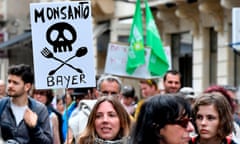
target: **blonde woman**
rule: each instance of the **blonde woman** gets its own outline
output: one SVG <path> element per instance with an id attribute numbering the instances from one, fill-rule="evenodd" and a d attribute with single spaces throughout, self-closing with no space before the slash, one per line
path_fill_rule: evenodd
<path id="1" fill-rule="evenodd" d="M 120 144 L 127 143 L 131 124 L 131 121 L 129 115 L 124 108 L 120 102 L 116 97 L 110 96 L 104 96 L 99 98 L 97 102 L 94 106 L 90 114 L 86 128 L 80 136 L 80 138 L 78 142 L 78 144 L 91 144 L 110 143 L 115 144 L 113 143 Z"/>

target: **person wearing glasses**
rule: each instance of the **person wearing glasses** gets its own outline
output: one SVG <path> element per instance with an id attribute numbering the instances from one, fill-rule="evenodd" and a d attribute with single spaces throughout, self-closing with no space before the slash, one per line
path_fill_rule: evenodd
<path id="1" fill-rule="evenodd" d="M 67 139 L 66 139 L 65 143 L 72 143 L 72 142 L 77 140 L 79 136 L 79 134 L 83 131 L 87 124 L 87 121 L 89 117 L 91 110 L 92 112 L 93 107 L 97 101 L 97 99 L 83 99 L 85 100 L 81 100 L 78 104 L 77 111 L 73 112 L 76 114 L 70 116 L 69 120 L 68 131 Z M 97 98 L 99 98 L 103 96 L 112 96 L 119 100 L 122 87 L 122 83 L 120 79 L 118 77 L 110 75 L 104 75 L 100 77 L 97 82 L 97 95 L 96 93 Z"/>
<path id="2" fill-rule="evenodd" d="M 181 94 L 160 94 L 150 98 L 146 100 L 143 104 L 138 117 L 135 124 L 132 129 L 131 136 L 130 144 L 188 144 L 191 139 L 190 134 L 194 129 L 190 116 L 191 116 L 191 107 L 189 103 L 185 100 Z"/>
<path id="3" fill-rule="evenodd" d="M 201 95 L 197 98 L 195 103 L 193 107 L 193 121 L 195 122 L 198 135 L 198 136 L 192 139 L 190 143 L 191 144 L 236 144 L 233 139 L 229 136 L 234 130 L 233 119 L 230 105 L 226 98 L 221 94 L 217 92 L 212 92 L 208 93 L 205 93 Z"/>
<path id="4" fill-rule="evenodd" d="M 120 95 L 122 88 L 122 83 L 120 79 L 118 77 L 110 75 L 104 75 L 100 77 L 97 83 L 97 89 L 98 97 L 101 96 L 105 96 L 109 95 L 116 96 L 118 99 L 120 96 Z"/>
<path id="5" fill-rule="evenodd" d="M 77 140 L 77 144 L 128 144 L 131 122 L 129 115 L 120 102 L 120 101 L 113 96 L 103 96 L 98 99 L 91 112 L 85 129 L 84 130 L 81 134 L 78 141 Z"/>

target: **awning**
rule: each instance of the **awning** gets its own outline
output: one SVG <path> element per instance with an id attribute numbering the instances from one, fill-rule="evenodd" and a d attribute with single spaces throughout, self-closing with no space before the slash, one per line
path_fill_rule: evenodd
<path id="1" fill-rule="evenodd" d="M 5 48 L 10 49 L 15 47 L 19 47 L 18 46 L 23 44 L 24 43 L 31 41 L 31 32 L 25 32 L 22 34 L 18 35 L 7 41 L 2 43 L 0 43 L 0 49 L 4 49 Z"/>

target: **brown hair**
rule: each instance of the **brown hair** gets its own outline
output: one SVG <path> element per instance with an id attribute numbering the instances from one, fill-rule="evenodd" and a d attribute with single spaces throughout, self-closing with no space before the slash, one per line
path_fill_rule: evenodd
<path id="1" fill-rule="evenodd" d="M 233 100 L 232 100 L 230 95 L 228 94 L 226 89 L 224 89 L 224 87 L 216 85 L 213 85 L 209 87 L 203 92 L 205 93 L 218 92 L 222 94 L 227 100 L 231 107 L 231 111 L 233 114 L 234 110 L 234 105 Z"/>
<path id="2" fill-rule="evenodd" d="M 157 80 L 153 79 L 142 79 L 141 81 L 140 79 L 140 84 L 146 84 L 150 86 L 150 87 L 154 86 L 156 90 L 157 88 L 158 90 L 158 87 Z"/>
<path id="3" fill-rule="evenodd" d="M 223 139 L 230 134 L 234 130 L 233 119 L 231 111 L 231 108 L 226 98 L 221 94 L 217 92 L 213 92 L 209 93 L 205 93 L 201 95 L 197 98 L 193 107 L 193 117 L 195 122 L 196 120 L 196 115 L 199 110 L 199 108 L 200 106 L 213 105 L 218 113 L 220 122 L 219 125 L 217 133 L 217 136 L 221 139 Z"/>
<path id="4" fill-rule="evenodd" d="M 89 117 L 86 128 L 80 136 L 78 143 L 81 144 L 93 144 L 95 139 L 97 136 L 94 125 L 96 118 L 96 114 L 100 104 L 106 101 L 112 104 L 113 107 L 116 111 L 120 121 L 120 130 L 118 134 L 119 138 L 121 138 L 129 135 L 130 128 L 131 126 L 131 122 L 130 117 L 122 105 L 116 97 L 110 96 L 103 96 L 99 98 L 93 108 L 89 116 Z"/>
<path id="5" fill-rule="evenodd" d="M 32 97 L 34 94 L 38 94 L 45 95 L 47 97 L 47 101 L 45 105 L 49 105 L 52 101 L 54 97 L 53 91 L 50 89 L 33 89 L 32 93 Z"/>

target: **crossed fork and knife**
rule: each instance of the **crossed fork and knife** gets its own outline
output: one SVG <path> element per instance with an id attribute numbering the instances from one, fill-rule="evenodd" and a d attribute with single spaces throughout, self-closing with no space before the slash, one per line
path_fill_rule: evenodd
<path id="1" fill-rule="evenodd" d="M 45 47 L 41 52 L 42 55 L 47 58 L 51 58 L 56 60 L 57 61 L 61 62 L 63 64 L 59 65 L 56 69 L 51 70 L 48 74 L 51 75 L 55 74 L 59 69 L 65 65 L 69 66 L 70 67 L 80 73 L 84 72 L 80 69 L 75 67 L 68 63 L 67 62 L 76 57 L 81 57 L 83 56 L 88 52 L 86 47 L 81 47 L 76 51 L 75 55 L 71 57 L 64 61 L 54 56 L 54 55 L 49 49 Z"/>

